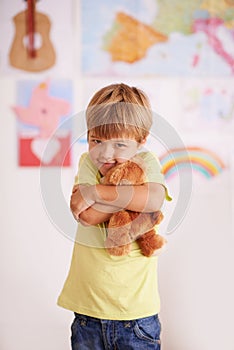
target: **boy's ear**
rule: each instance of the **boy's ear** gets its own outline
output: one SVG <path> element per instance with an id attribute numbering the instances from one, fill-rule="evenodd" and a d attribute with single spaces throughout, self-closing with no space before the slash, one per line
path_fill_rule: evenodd
<path id="1" fill-rule="evenodd" d="M 146 143 L 147 139 L 145 138 L 140 142 L 138 147 L 140 148 Z"/>

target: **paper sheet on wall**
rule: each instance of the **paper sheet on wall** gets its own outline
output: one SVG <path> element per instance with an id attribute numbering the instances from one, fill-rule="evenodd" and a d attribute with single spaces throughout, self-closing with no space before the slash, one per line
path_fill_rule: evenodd
<path id="1" fill-rule="evenodd" d="M 72 77 L 73 73 L 73 56 L 74 52 L 73 35 L 72 6 L 72 0 L 66 1 L 65 10 L 63 6 L 58 6 L 56 0 L 40 1 L 36 2 L 36 13 L 40 14 L 39 23 L 36 22 L 35 33 L 34 39 L 35 47 L 38 51 L 38 56 L 34 59 L 38 61 L 34 72 L 45 74 L 56 75 L 56 77 Z M 7 1 L 5 0 L 0 2 L 0 32 L 5 34 L 1 36 L 0 51 L 1 60 L 0 63 L 0 70 L 2 75 L 24 75 L 30 73 L 27 67 L 27 61 L 24 65 L 21 61 L 25 61 L 23 48 L 27 45 L 28 38 L 26 34 L 26 23 L 24 23 L 24 12 L 26 9 L 26 2 L 17 0 Z M 20 64 L 23 65 L 24 69 L 18 68 L 11 64 L 11 56 L 13 56 L 13 62 L 20 60 Z M 44 43 L 45 45 L 45 53 L 41 52 Z M 21 48 L 21 41 L 24 42 Z M 15 16 L 22 16 L 19 18 Z M 13 21 L 15 17 L 16 22 Z M 40 64 L 42 60 L 44 63 Z"/>
<path id="2" fill-rule="evenodd" d="M 49 81 L 42 82 L 25 80 L 17 82 L 17 101 L 13 107 L 17 121 L 18 153 L 18 161 L 20 166 L 71 166 L 71 152 L 70 152 L 72 125 L 68 122 L 64 123 L 72 113 L 72 86 L 71 81 L 67 80 L 49 82 Z"/>
<path id="3" fill-rule="evenodd" d="M 217 131 L 228 134 L 234 132 L 234 84 L 232 79 L 191 79 L 182 83 L 180 89 L 181 93 L 182 115 L 182 120 L 185 130 L 190 131 L 197 132 L 205 130 L 209 131 Z"/>

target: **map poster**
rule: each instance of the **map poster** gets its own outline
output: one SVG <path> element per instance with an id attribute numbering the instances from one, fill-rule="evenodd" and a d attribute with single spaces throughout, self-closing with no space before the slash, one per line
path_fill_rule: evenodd
<path id="1" fill-rule="evenodd" d="M 164 76 L 217 76 L 227 77 L 233 75 L 234 71 L 234 9 L 233 2 L 228 0 L 195 0 L 191 1 L 185 0 L 178 1 L 174 0 L 143 0 L 127 1 L 123 0 L 117 1 L 102 0 L 98 1 L 84 0 L 81 3 L 82 33 L 82 70 L 84 75 L 91 76 L 147 76 L 151 75 Z"/>

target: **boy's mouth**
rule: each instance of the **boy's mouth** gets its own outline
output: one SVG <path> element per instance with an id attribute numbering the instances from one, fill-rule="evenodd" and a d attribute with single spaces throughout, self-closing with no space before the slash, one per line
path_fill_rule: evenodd
<path id="1" fill-rule="evenodd" d="M 116 165 L 116 162 L 105 162 L 107 163 L 102 163 L 99 168 L 99 170 L 102 172 L 100 173 L 106 174 L 107 171 Z"/>
<path id="2" fill-rule="evenodd" d="M 109 168 L 113 167 L 116 163 L 117 162 L 105 162 L 107 163 L 102 163 L 102 167 Z"/>

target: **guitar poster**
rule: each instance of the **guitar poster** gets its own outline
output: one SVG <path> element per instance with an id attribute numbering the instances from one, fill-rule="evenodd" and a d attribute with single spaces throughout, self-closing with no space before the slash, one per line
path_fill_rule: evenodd
<path id="1" fill-rule="evenodd" d="M 0 69 L 1 75 L 19 75 L 31 73 L 49 73 L 58 77 L 71 78 L 73 73 L 73 41 L 72 0 L 66 1 L 66 10 L 61 6 L 57 6 L 56 0 L 44 1 L 46 0 L 35 1 L 34 10 L 31 23 L 28 13 L 28 6 L 26 1 L 11 0 L 11 1 L 4 0 L 0 2 L 0 29 L 1 33 L 7 33 L 7 35 L 2 35 L 0 46 Z M 30 55 L 30 45 L 33 45 L 34 53 Z"/>

